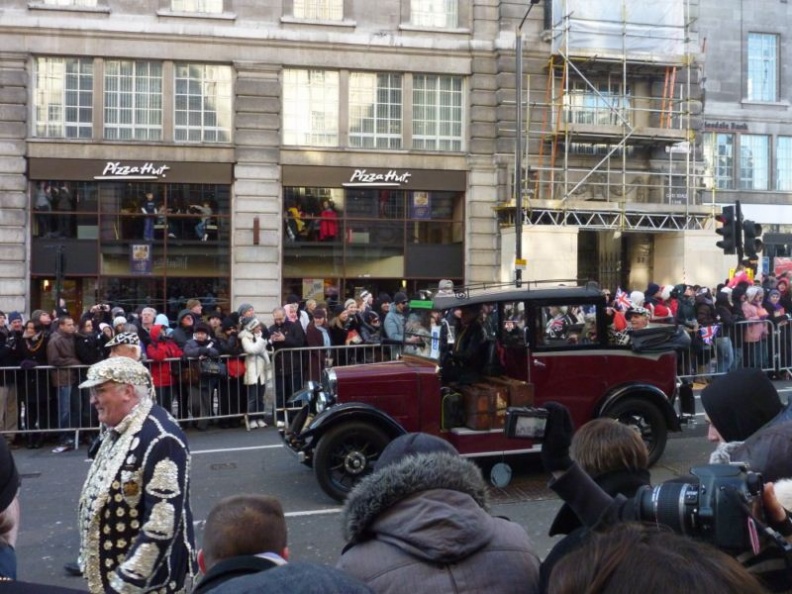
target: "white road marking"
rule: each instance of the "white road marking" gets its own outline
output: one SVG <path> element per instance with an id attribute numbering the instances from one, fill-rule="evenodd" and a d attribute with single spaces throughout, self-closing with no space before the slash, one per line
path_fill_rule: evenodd
<path id="1" fill-rule="evenodd" d="M 275 444 L 273 445 L 250 446 L 246 447 L 222 448 L 215 449 L 195 450 L 191 452 L 192 455 L 199 454 L 205 454 L 220 453 L 242 451 L 248 451 L 268 449 L 281 449 L 285 446 L 281 444 Z"/>
<path id="2" fill-rule="evenodd" d="M 339 514 L 343 508 L 341 507 L 336 508 L 324 509 L 288 512 L 284 513 L 284 517 L 303 517 L 321 515 Z M 206 520 L 194 520 L 193 524 L 195 528 L 202 528 L 205 524 Z"/>

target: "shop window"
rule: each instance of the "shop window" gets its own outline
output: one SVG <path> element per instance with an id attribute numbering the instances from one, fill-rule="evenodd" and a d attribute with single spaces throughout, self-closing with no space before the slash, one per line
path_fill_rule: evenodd
<path id="1" fill-rule="evenodd" d="M 343 0 L 294 0 L 294 7 L 293 9 L 295 18 L 313 20 L 338 21 L 343 20 Z"/>
<path id="2" fill-rule="evenodd" d="M 54 138 L 90 138 L 92 134 L 93 102 L 93 60 L 77 58 L 41 58 L 35 60 L 35 78 L 34 101 L 35 119 L 34 130 L 36 136 Z"/>
<path id="3" fill-rule="evenodd" d="M 413 80 L 413 148 L 438 151 L 461 151 L 463 147 L 463 78 L 454 76 L 428 75 L 414 75 Z"/>
<path id="4" fill-rule="evenodd" d="M 176 63 L 175 68 L 175 141 L 183 142 L 227 143 L 231 141 L 233 81 L 232 69 L 228 66 L 184 63 Z"/>
<path id="5" fill-rule="evenodd" d="M 740 189 L 755 190 L 769 190 L 769 136 L 741 134 L 740 139 L 740 172 L 739 185 Z"/>
<path id="6" fill-rule="evenodd" d="M 117 140 L 160 140 L 162 136 L 162 107 L 163 103 L 162 64 L 157 62 L 122 60 L 110 60 L 105 63 L 104 114 L 104 134 L 106 139 Z"/>
<path id="7" fill-rule="evenodd" d="M 327 146 L 337 146 L 339 141 L 339 73 L 334 71 L 285 69 L 283 75 L 283 142 L 287 145 Z"/>
<path id="8" fill-rule="evenodd" d="M 349 138 L 350 146 L 368 148 L 400 149 L 402 144 L 402 75 L 396 74 L 352 73 L 350 77 L 349 117 L 350 123 Z"/>
<path id="9" fill-rule="evenodd" d="M 457 27 L 459 18 L 458 13 L 458 0 L 411 0 L 410 5 L 410 21 L 413 26 L 423 27 L 442 28 L 448 29 Z"/>
<path id="10" fill-rule="evenodd" d="M 747 99 L 751 101 L 768 102 L 774 102 L 778 100 L 778 74 L 779 68 L 778 35 L 772 34 L 749 33 L 747 43 Z"/>
<path id="11" fill-rule="evenodd" d="M 171 0 L 171 11 L 176 12 L 212 14 L 219 14 L 223 12 L 223 0 Z"/>

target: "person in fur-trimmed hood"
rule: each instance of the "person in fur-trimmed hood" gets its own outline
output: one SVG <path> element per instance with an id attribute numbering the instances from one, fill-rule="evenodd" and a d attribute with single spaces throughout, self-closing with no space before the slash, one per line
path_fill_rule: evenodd
<path id="1" fill-rule="evenodd" d="M 410 433 L 395 439 L 383 451 L 372 474 L 362 480 L 348 496 L 342 515 L 344 536 L 347 543 L 336 566 L 362 581 L 379 594 L 406 592 L 413 594 L 447 592 L 456 593 L 503 592 L 538 593 L 539 561 L 530 538 L 522 527 L 505 519 L 491 516 L 488 509 L 487 488 L 478 466 L 460 456 L 452 446 L 442 439 L 424 433 Z"/>

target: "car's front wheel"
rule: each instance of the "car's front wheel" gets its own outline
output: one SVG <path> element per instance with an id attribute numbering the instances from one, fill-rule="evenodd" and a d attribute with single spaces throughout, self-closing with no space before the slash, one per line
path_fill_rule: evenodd
<path id="1" fill-rule="evenodd" d="M 606 411 L 604 416 L 614 419 L 633 428 L 641 437 L 646 445 L 649 455 L 649 466 L 653 465 L 661 458 L 666 446 L 668 430 L 662 413 L 654 404 L 632 398 L 616 403 L 613 407 Z"/>
<path id="2" fill-rule="evenodd" d="M 352 489 L 363 477 L 371 472 L 376 461 L 390 440 L 382 430 L 370 424 L 362 422 L 341 423 L 329 430 L 321 438 L 314 452 L 313 467 L 317 481 L 324 492 L 337 501 L 342 501 Z"/>

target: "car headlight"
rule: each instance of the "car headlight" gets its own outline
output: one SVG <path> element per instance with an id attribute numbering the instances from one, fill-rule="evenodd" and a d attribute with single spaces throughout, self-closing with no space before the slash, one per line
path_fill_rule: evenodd
<path id="1" fill-rule="evenodd" d="M 332 368 L 323 370 L 322 386 L 327 395 L 334 396 L 336 395 L 337 383 L 337 378 L 335 370 Z"/>
<path id="2" fill-rule="evenodd" d="M 316 395 L 315 404 L 315 410 L 316 414 L 323 412 L 328 406 L 329 400 L 326 394 L 322 390 Z"/>

